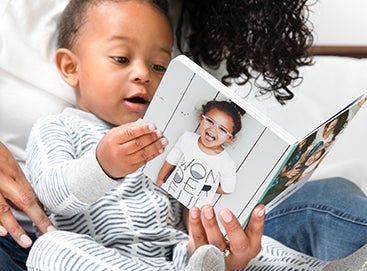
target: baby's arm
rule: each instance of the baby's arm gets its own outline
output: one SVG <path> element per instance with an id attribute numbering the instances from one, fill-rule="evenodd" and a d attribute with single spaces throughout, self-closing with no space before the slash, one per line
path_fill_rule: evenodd
<path id="1" fill-rule="evenodd" d="M 97 159 L 100 165 L 107 175 L 115 179 L 123 177 L 134 172 L 149 161 L 162 153 L 168 142 L 163 136 L 161 132 L 155 129 L 154 125 L 150 124 L 144 124 L 137 122 L 120 125 L 112 129 L 102 138 L 97 147 Z"/>
<path id="2" fill-rule="evenodd" d="M 73 132 L 71 127 L 65 126 L 63 121 L 50 117 L 35 125 L 30 136 L 28 146 L 28 158 L 27 165 L 32 185 L 41 201 L 47 209 L 54 213 L 68 215 L 78 213 L 82 211 L 112 188 L 118 186 L 123 179 L 115 180 L 110 177 L 122 177 L 142 166 L 133 159 L 142 152 L 150 153 L 146 156 L 147 161 L 162 150 L 157 147 L 154 152 L 154 143 L 149 144 L 149 137 L 155 142 L 161 144 L 157 138 L 158 133 L 150 130 L 149 125 L 135 123 L 126 125 L 126 129 L 116 128 L 108 132 L 100 141 L 97 135 L 88 139 L 84 139 L 85 143 L 91 145 L 90 149 L 84 151 L 80 149 L 88 146 L 82 146 L 72 140 L 74 133 L 80 133 L 79 129 Z M 109 163 L 97 156 L 96 146 L 97 142 L 103 142 L 104 146 L 101 150 L 110 155 L 111 162 L 108 166 L 117 169 L 121 168 L 125 171 L 119 175 L 115 176 L 99 163 Z M 125 160 L 117 156 L 122 152 L 127 152 L 122 155 Z M 141 130 L 146 131 L 148 135 L 142 134 Z M 84 138 L 84 134 L 79 136 Z M 128 140 L 129 136 L 133 139 Z"/>
<path id="3" fill-rule="evenodd" d="M 28 141 L 27 150 L 27 171 L 30 182 L 40 200 L 47 209 L 53 213 L 62 214 L 73 214 L 81 212 L 89 206 L 89 202 L 79 197 L 77 192 L 87 187 L 94 187 L 90 182 L 90 178 L 84 176 L 85 173 L 92 175 L 96 178 L 101 175 L 90 169 L 92 169 L 86 161 L 92 161 L 92 159 L 84 159 L 86 157 L 95 159 L 95 148 L 85 151 L 84 155 L 80 157 L 80 151 L 81 147 L 71 139 L 72 129 L 64 124 L 63 120 L 56 117 L 51 116 L 38 121 L 33 127 Z M 78 190 L 73 189 L 73 184 L 77 184 Z M 96 142 L 91 139 L 87 139 L 90 144 Z M 96 162 L 92 165 L 98 165 Z M 78 177 L 83 176 L 83 178 Z"/>

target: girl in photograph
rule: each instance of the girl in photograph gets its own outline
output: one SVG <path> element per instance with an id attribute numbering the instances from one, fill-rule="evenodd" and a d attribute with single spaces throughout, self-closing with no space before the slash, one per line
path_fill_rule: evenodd
<path id="1" fill-rule="evenodd" d="M 234 192 L 236 181 L 236 168 L 233 160 L 224 148 L 225 144 L 232 142 L 242 127 L 241 118 L 245 112 L 232 102 L 224 101 L 218 101 L 212 100 L 203 105 L 199 119 L 199 133 L 186 132 L 181 136 L 167 156 L 165 161 L 158 175 L 157 185 L 164 185 L 163 187 L 185 205 L 189 208 L 210 203 L 215 193 L 224 194 L 228 194 Z"/>

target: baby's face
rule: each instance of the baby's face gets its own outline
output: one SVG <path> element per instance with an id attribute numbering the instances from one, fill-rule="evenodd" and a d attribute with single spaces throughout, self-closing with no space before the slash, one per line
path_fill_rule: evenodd
<path id="1" fill-rule="evenodd" d="M 207 112 L 204 116 L 200 118 L 200 138 L 201 142 L 206 148 L 210 148 L 214 149 L 217 148 L 221 148 L 224 143 L 229 142 L 233 140 L 233 136 L 229 134 L 233 132 L 234 123 L 233 118 L 228 114 L 218 109 L 214 108 Z"/>
<path id="2" fill-rule="evenodd" d="M 87 22 L 84 24 L 74 52 L 77 58 L 78 72 L 78 84 L 76 88 L 77 100 L 77 108 L 93 113 L 103 120 L 115 125 L 119 125 L 136 120 L 143 117 L 170 60 L 173 40 L 171 27 L 166 17 L 159 11 L 148 4 L 140 1 L 121 1 L 104 3 L 90 10 L 87 17 Z"/>

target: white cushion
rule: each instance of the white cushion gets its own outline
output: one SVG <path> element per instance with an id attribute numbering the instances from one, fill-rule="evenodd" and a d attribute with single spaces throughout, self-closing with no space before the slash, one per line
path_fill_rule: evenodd
<path id="1" fill-rule="evenodd" d="M 60 112 L 64 107 L 74 103 L 74 94 L 71 88 L 65 84 L 59 76 L 53 61 L 55 48 L 56 26 L 58 17 L 68 1 L 64 0 L 51 0 L 47 1 L 37 0 L 2 0 L 0 4 L 0 140 L 8 146 L 20 162 L 24 161 L 25 155 L 24 149 L 30 129 L 35 120 L 44 115 Z"/>

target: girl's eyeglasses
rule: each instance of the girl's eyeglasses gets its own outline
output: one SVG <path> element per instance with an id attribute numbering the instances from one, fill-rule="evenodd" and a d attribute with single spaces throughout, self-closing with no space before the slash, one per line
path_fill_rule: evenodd
<path id="1" fill-rule="evenodd" d="M 207 125 L 209 127 L 215 127 L 217 131 L 220 136 L 224 137 L 228 136 L 229 137 L 233 137 L 232 133 L 229 132 L 226 128 L 221 125 L 217 123 L 211 118 L 203 114 L 201 116 L 205 125 Z"/>

